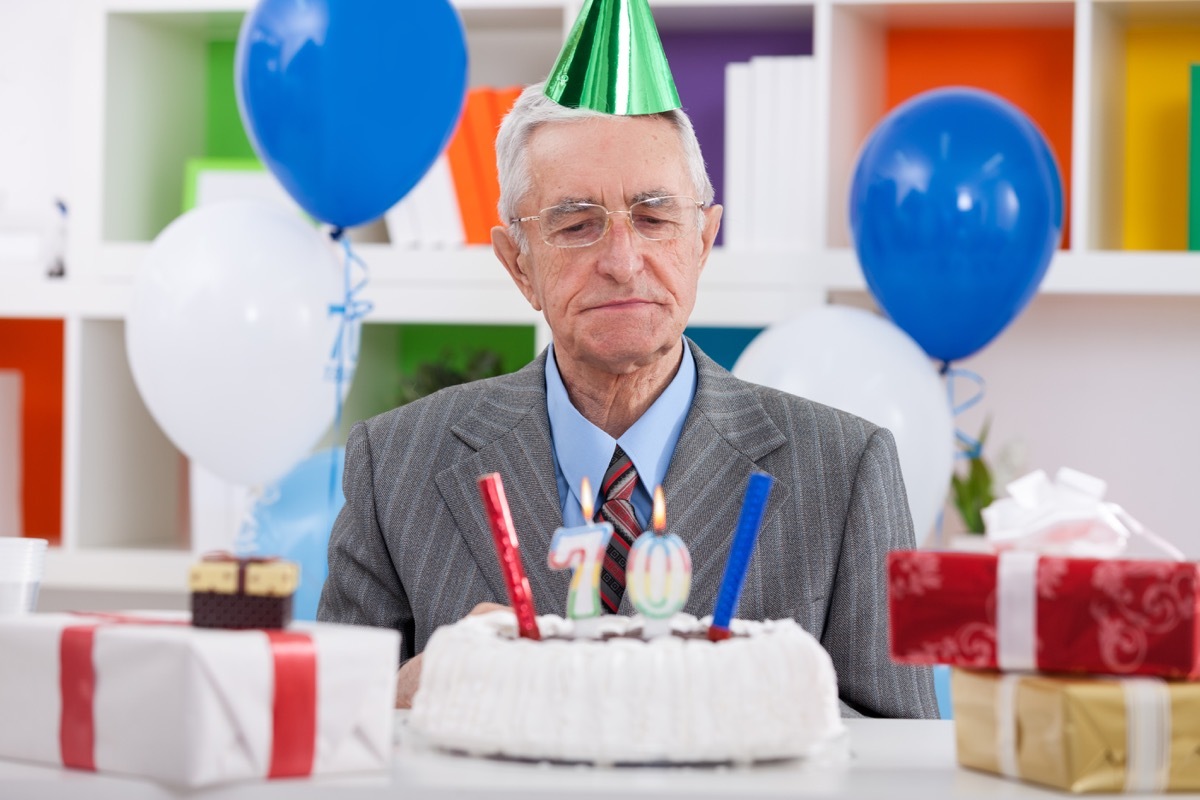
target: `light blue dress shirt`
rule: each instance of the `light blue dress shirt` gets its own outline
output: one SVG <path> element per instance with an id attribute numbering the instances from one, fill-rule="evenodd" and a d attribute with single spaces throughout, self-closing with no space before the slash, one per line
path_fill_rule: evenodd
<path id="1" fill-rule="evenodd" d="M 563 513 L 564 526 L 572 527 L 584 524 L 579 494 L 582 478 L 588 476 L 594 495 L 592 499 L 593 508 L 598 509 L 603 478 L 617 444 L 630 456 L 639 477 L 631 500 L 639 522 L 646 530 L 652 513 L 652 490 L 663 481 L 696 391 L 696 369 L 693 356 L 685 340 L 682 361 L 675 377 L 648 410 L 618 439 L 614 439 L 583 416 L 571 403 L 557 366 L 553 346 L 547 356 L 545 369 L 548 413 L 553 445 L 558 492 Z"/>

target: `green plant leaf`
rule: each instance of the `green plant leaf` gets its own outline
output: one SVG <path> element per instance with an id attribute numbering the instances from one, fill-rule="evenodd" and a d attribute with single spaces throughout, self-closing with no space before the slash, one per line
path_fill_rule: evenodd
<path id="1" fill-rule="evenodd" d="M 412 373 L 401 376 L 397 405 L 404 405 L 448 387 L 484 378 L 497 376 L 505 373 L 500 354 L 492 349 L 483 348 L 464 353 L 456 353 L 445 349 L 438 360 L 421 362 Z"/>
<path id="2" fill-rule="evenodd" d="M 983 533 L 985 529 L 981 511 L 994 501 L 994 480 L 990 469 L 983 455 L 983 447 L 990 430 L 991 419 L 990 415 L 984 422 L 978 438 L 979 447 L 968 460 L 966 474 L 953 473 L 951 477 L 951 482 L 953 501 L 967 531 L 974 533 Z M 960 443 L 965 452 L 972 452 L 966 446 Z"/>

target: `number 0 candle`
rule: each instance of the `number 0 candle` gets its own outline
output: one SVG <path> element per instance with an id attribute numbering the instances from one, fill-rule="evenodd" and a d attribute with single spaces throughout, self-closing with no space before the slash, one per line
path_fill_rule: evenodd
<path id="1" fill-rule="evenodd" d="M 493 537 L 511 605 L 515 612 L 520 636 L 536 640 L 540 639 L 530 587 L 521 562 L 518 540 L 500 474 L 491 473 L 478 478 L 478 484 L 486 514 Z"/>
<path id="2" fill-rule="evenodd" d="M 652 533 L 648 532 L 638 537 L 631 548 L 627 573 L 627 586 L 632 604 L 645 619 L 644 628 L 645 639 L 670 634 L 670 618 L 683 608 L 689 595 L 692 570 L 689 551 L 678 535 L 666 533 L 666 518 L 664 497 L 661 486 L 656 488 L 652 516 Z"/>
<path id="3" fill-rule="evenodd" d="M 582 636 L 594 636 L 596 632 L 590 622 L 602 614 L 600 599 L 600 574 L 604 553 L 614 530 L 610 523 L 604 522 L 572 527 L 561 527 L 555 530 L 548 556 L 548 566 L 554 570 L 573 569 L 566 609 L 569 618 L 575 621 L 575 633 Z M 593 508 L 591 484 L 585 476 L 581 483 L 580 498 L 584 520 L 591 520 Z"/>
<path id="4" fill-rule="evenodd" d="M 708 632 L 708 639 L 718 641 L 731 637 L 729 627 L 739 599 L 752 552 L 758 536 L 768 495 L 774 480 L 769 474 L 755 471 L 750 477 L 718 595 L 712 622 Z"/>

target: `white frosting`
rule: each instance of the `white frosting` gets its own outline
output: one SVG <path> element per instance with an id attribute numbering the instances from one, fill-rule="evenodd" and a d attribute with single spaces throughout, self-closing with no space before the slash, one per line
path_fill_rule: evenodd
<path id="1" fill-rule="evenodd" d="M 733 622 L 734 638 L 717 643 L 674 636 L 655 638 L 571 639 L 572 622 L 552 615 L 537 618 L 543 641 L 517 638 L 515 617 L 509 610 L 471 617 L 435 631 L 424 652 L 420 687 L 408 723 L 431 744 L 472 754 L 603 763 L 653 763 L 745 762 L 803 756 L 843 732 L 833 665 L 825 649 L 793 620 Z M 601 621 L 602 632 L 620 634 L 641 626 L 641 618 L 610 616 Z M 672 629 L 684 633 L 704 633 L 708 624 L 680 613 L 672 619 Z"/>

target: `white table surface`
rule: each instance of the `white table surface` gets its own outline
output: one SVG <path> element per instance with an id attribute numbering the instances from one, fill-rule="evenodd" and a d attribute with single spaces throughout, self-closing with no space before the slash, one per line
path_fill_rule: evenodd
<path id="1" fill-rule="evenodd" d="M 1065 797 L 1062 793 L 957 767 L 952 721 L 848 720 L 849 755 L 821 763 L 797 761 L 750 767 L 607 768 L 525 763 L 471 758 L 431 750 L 412 740 L 403 723 L 403 712 L 398 712 L 398 742 L 391 772 L 355 776 L 233 784 L 188 792 L 141 780 L 78 772 L 0 760 L 0 800 L 165 800 L 169 798 L 203 798 L 207 800 L 253 800 L 332 797 L 342 800 L 388 800 L 557 797 L 632 800 L 639 798 L 745 798 L 764 797 L 913 798 Z"/>

